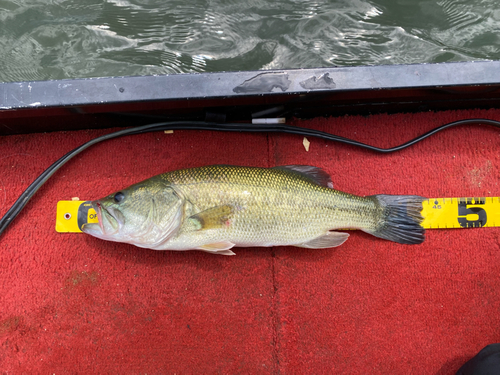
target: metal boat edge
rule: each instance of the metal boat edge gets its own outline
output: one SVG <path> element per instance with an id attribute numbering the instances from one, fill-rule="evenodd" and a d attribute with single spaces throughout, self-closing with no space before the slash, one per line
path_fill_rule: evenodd
<path id="1" fill-rule="evenodd" d="M 256 116 L 272 116 L 279 112 L 296 117 L 337 116 L 349 114 L 363 114 L 475 108 L 494 108 L 500 105 L 500 61 L 478 61 L 431 64 L 391 65 L 278 70 L 226 72 L 148 76 L 113 77 L 42 81 L 0 83 L 0 134 L 26 133 L 59 130 L 139 125 L 157 118 L 220 121 L 247 121 Z"/>

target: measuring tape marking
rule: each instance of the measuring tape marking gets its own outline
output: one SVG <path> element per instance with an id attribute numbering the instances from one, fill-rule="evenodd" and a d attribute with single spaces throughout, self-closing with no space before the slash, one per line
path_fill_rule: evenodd
<path id="1" fill-rule="evenodd" d="M 500 197 L 464 197 L 460 198 L 429 198 L 423 202 L 423 206 L 422 215 L 424 219 L 422 226 L 427 229 L 456 228 L 466 228 L 495 227 L 499 221 L 500 217 Z"/>

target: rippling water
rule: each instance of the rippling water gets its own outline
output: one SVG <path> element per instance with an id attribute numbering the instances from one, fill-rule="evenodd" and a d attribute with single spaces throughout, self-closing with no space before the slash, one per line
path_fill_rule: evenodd
<path id="1" fill-rule="evenodd" d="M 290 0 L 275 2 L 267 0 L 184 0 L 0 0 L 0 81 L 40 80 L 87 77 L 294 68 L 324 67 L 353 65 L 437 62 L 491 59 L 500 60 L 500 8 L 495 0 L 378 0 L 374 1 L 358 0 Z"/>

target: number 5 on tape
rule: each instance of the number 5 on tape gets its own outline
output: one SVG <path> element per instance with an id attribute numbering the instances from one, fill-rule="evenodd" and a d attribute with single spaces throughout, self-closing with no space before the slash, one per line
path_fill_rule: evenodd
<path id="1" fill-rule="evenodd" d="M 98 223 L 98 218 L 96 213 L 89 201 L 59 201 L 57 205 L 56 224 L 56 231 L 62 233 L 66 233 L 70 232 L 75 233 L 82 232 L 82 226 L 86 223 Z"/>
<path id="2" fill-rule="evenodd" d="M 424 217 L 423 227 L 428 229 L 451 228 L 466 228 L 489 227 L 495 227 L 500 225 L 500 197 L 477 197 L 475 198 L 435 198 L 429 199 L 423 202 L 422 216 Z"/>

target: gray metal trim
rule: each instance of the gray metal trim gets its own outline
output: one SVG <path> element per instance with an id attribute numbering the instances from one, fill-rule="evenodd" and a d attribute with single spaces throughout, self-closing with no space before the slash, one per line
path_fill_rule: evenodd
<path id="1" fill-rule="evenodd" d="M 67 80 L 0 83 L 0 110 L 94 105 L 99 104 L 192 99 L 202 99 L 245 96 L 257 96 L 279 94 L 303 94 L 313 92 L 334 92 L 352 90 L 361 90 L 481 85 L 494 85 L 500 83 L 500 61 L 481 61 L 431 64 L 369 66 L 287 70 L 229 72 L 193 74 L 182 74 L 157 76 L 96 78 Z"/>

